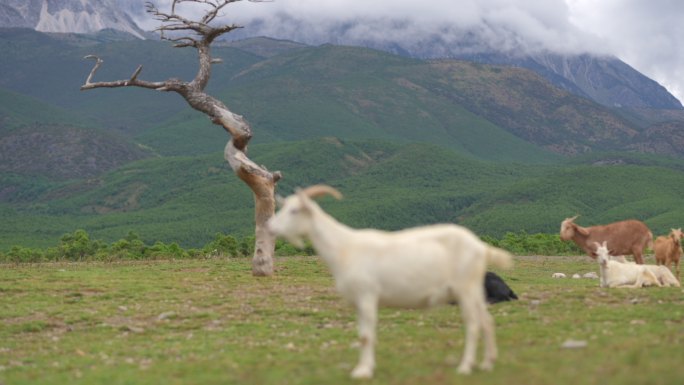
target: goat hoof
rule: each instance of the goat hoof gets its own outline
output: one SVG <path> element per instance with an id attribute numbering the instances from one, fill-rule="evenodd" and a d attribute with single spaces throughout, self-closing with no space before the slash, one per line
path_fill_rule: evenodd
<path id="1" fill-rule="evenodd" d="M 468 375 L 472 373 L 471 365 L 463 365 L 463 364 L 459 366 L 457 370 L 458 373 L 464 375 Z"/>
<path id="2" fill-rule="evenodd" d="M 487 361 L 486 362 L 482 362 L 479 366 L 479 369 L 485 371 L 492 371 L 494 367 L 494 366 L 493 362 Z"/>
<path id="3" fill-rule="evenodd" d="M 358 366 L 351 372 L 351 377 L 355 379 L 368 379 L 372 378 L 373 374 L 373 370 L 369 367 L 362 366 Z"/>

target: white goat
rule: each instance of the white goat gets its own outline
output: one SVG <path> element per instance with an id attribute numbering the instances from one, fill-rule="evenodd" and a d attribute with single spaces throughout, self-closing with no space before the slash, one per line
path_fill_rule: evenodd
<path id="1" fill-rule="evenodd" d="M 669 287 L 669 286 L 682 287 L 679 281 L 669 269 L 665 265 L 660 265 L 644 264 L 643 266 L 652 272 L 656 277 L 662 286 Z M 631 261 L 627 261 L 623 255 L 618 256 L 609 256 L 610 260 L 625 264 L 631 265 L 635 265 L 635 262 Z"/>
<path id="2" fill-rule="evenodd" d="M 647 285 L 651 285 L 662 286 L 657 277 L 648 268 L 643 265 L 628 263 L 622 263 L 611 259 L 608 251 L 607 244 L 605 241 L 601 244 L 595 242 L 597 255 L 600 268 L 600 287 L 621 287 L 638 288 Z"/>
<path id="3" fill-rule="evenodd" d="M 487 310 L 483 281 L 488 263 L 505 268 L 512 266 L 512 257 L 508 252 L 489 246 L 467 229 L 453 224 L 434 225 L 392 232 L 369 229 L 356 230 L 340 223 L 323 211 L 311 198 L 329 193 L 340 200 L 341 194 L 333 188 L 325 185 L 315 185 L 282 200 L 282 207 L 267 224 L 272 232 L 301 247 L 303 237 L 308 237 L 318 253 L 325 261 L 334 277 L 338 293 L 357 308 L 360 343 L 360 360 L 350 375 L 355 378 L 372 378 L 375 362 L 374 351 L 378 306 L 409 308 L 423 308 L 455 301 L 459 303 L 466 330 L 464 355 L 458 369 L 459 373 L 469 374 L 474 366 L 480 328 L 484 337 L 484 355 L 481 368 L 490 371 L 497 356 L 493 318 Z"/>
<path id="4" fill-rule="evenodd" d="M 656 277 L 662 286 L 669 287 L 669 286 L 682 287 L 679 281 L 670 270 L 669 268 L 663 265 L 643 265 L 653 273 Z"/>

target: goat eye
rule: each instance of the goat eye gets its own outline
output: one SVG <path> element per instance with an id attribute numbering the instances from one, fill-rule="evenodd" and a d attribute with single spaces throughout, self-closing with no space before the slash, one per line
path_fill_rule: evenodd
<path id="1" fill-rule="evenodd" d="M 298 208 L 294 208 L 290 210 L 290 213 L 293 214 L 297 214 L 299 213 L 299 209 Z"/>

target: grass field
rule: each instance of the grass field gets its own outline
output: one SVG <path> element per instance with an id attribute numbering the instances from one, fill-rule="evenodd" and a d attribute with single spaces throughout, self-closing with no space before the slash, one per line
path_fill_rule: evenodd
<path id="1" fill-rule="evenodd" d="M 0 384 L 352 384 L 349 373 L 357 359 L 355 317 L 352 309 L 336 296 L 328 269 L 315 257 L 278 258 L 276 277 L 264 279 L 252 278 L 250 259 L 175 260 L 115 263 L 61 263 L 0 265 Z M 465 378 L 454 371 L 462 353 L 464 335 L 457 307 L 445 307 L 424 311 L 385 309 L 380 313 L 376 376 L 365 384 L 681 384 L 684 378 L 684 293 L 681 288 L 601 289 L 595 279 L 550 279 L 552 272 L 579 273 L 598 271 L 596 263 L 585 257 L 517 257 L 514 270 L 500 272 L 521 300 L 489 307 L 496 320 L 500 357 L 493 372 L 477 372 Z M 567 340 L 587 341 L 586 348 L 565 349 L 560 346 Z"/>

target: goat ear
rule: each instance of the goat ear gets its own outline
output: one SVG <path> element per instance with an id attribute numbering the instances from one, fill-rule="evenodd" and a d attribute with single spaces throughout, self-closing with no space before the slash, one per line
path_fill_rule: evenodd
<path id="1" fill-rule="evenodd" d="M 300 200 L 301 204 L 301 209 L 305 212 L 311 212 L 311 208 L 313 203 L 309 197 L 307 195 L 305 191 L 300 188 L 296 188 L 296 193 Z"/>
<path id="2" fill-rule="evenodd" d="M 589 235 L 589 231 L 585 228 L 577 225 L 573 223 L 574 226 L 576 231 L 577 231 L 581 234 L 587 236 Z"/>
<path id="3" fill-rule="evenodd" d="M 285 200 L 282 196 L 278 195 L 276 195 L 275 198 L 276 204 L 279 208 L 283 206 Z"/>

